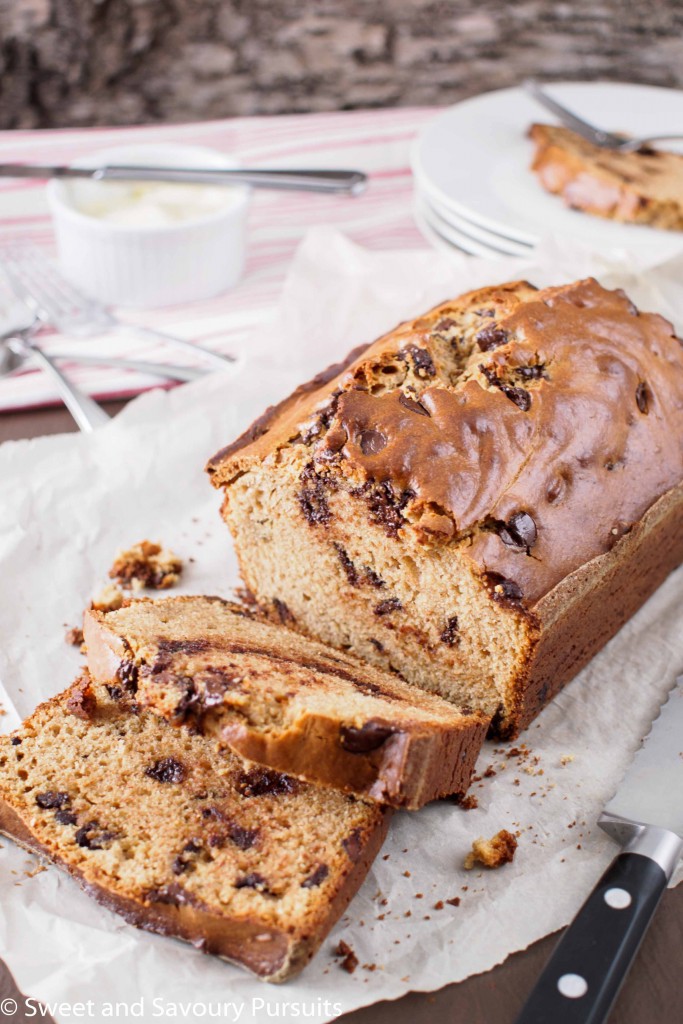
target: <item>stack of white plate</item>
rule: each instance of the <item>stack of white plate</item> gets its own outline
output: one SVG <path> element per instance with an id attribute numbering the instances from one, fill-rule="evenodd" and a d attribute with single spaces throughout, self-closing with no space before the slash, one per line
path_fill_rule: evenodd
<path id="1" fill-rule="evenodd" d="M 422 232 L 433 245 L 451 251 L 455 249 L 478 256 L 529 255 L 542 236 L 552 233 L 582 242 L 595 249 L 627 249 L 661 260 L 683 250 L 683 233 L 617 223 L 567 208 L 560 197 L 545 192 L 530 168 L 534 147 L 526 135 L 532 122 L 553 123 L 555 119 L 519 87 L 488 93 L 462 102 L 446 110 L 425 125 L 413 146 L 412 167 L 415 183 L 415 215 Z M 546 90 L 563 104 L 598 127 L 639 136 L 683 132 L 683 91 L 620 83 L 553 83 Z"/>

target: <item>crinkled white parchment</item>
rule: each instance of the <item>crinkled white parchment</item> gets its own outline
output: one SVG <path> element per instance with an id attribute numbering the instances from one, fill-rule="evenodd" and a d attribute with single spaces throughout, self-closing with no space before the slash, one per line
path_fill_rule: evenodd
<path id="1" fill-rule="evenodd" d="M 88 899 L 71 880 L 55 869 L 27 876 L 34 860 L 5 840 L 0 851 L 0 951 L 24 991 L 49 1002 L 93 1000 L 94 1019 L 105 1019 L 108 1001 L 133 1003 L 138 1020 L 215 1018 L 248 1021 L 301 1016 L 317 1022 L 382 998 L 396 998 L 410 989 L 431 990 L 489 968 L 570 920 L 616 849 L 594 824 L 683 663 L 683 575 L 679 570 L 521 737 L 530 750 L 521 757 L 487 743 L 478 770 L 493 765 L 497 773 L 473 786 L 480 806 L 467 812 L 445 801 L 395 818 L 387 844 L 349 910 L 302 977 L 278 989 L 180 943 L 139 932 Z M 218 518 L 219 497 L 202 471 L 206 458 L 241 431 L 262 409 L 357 344 L 467 288 L 524 276 L 542 286 L 594 273 L 608 286 L 622 285 L 639 304 L 679 320 L 683 307 L 683 259 L 644 269 L 633 255 L 596 256 L 557 241 L 547 243 L 531 262 L 510 259 L 492 263 L 428 252 L 368 253 L 327 229 L 309 234 L 293 264 L 276 321 L 253 337 L 242 368 L 168 393 L 150 393 L 134 401 L 112 423 L 92 436 L 63 436 L 6 444 L 0 450 L 0 577 L 1 583 L 0 700 L 7 711 L 0 727 L 11 728 L 41 700 L 63 689 L 77 672 L 81 657 L 63 642 L 64 626 L 78 623 L 82 609 L 102 582 L 116 548 L 146 537 L 161 539 L 188 560 L 182 591 L 227 594 L 238 581 L 228 533 Z M 515 862 L 495 872 L 465 872 L 461 865 L 474 837 L 491 835 L 504 827 L 521 833 Z M 330 953 L 341 937 L 355 949 L 361 965 L 352 976 L 340 969 Z M 433 904 L 459 896 L 460 906 Z M 61 1009 L 54 1013 L 60 1024 L 70 1017 Z"/>

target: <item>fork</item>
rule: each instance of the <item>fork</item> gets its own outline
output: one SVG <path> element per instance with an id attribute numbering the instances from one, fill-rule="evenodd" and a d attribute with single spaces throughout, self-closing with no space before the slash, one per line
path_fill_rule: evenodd
<path id="1" fill-rule="evenodd" d="M 109 414 L 91 398 L 73 385 L 61 371 L 52 358 L 48 356 L 29 340 L 34 326 L 30 325 L 18 330 L 11 330 L 0 336 L 0 345 L 5 345 L 22 358 L 34 361 L 52 380 L 63 401 L 79 427 L 83 432 L 90 433 L 110 420 Z"/>
<path id="2" fill-rule="evenodd" d="M 120 320 L 97 301 L 86 296 L 64 279 L 52 263 L 35 246 L 23 245 L 1 250 L 1 265 L 16 294 L 42 322 L 56 327 L 61 333 L 79 337 L 88 337 L 105 332 L 112 332 L 139 335 L 155 341 L 162 341 L 203 356 L 223 371 L 236 361 L 232 355 L 223 355 L 182 338 L 152 328 L 129 324 Z"/>
<path id="3" fill-rule="evenodd" d="M 633 152 L 658 141 L 673 141 L 683 139 L 681 134 L 667 134 L 637 137 L 630 137 L 602 130 L 579 116 L 547 94 L 535 79 L 527 79 L 524 83 L 524 89 L 543 106 L 557 117 L 561 123 L 590 142 L 602 148 L 624 153 Z"/>

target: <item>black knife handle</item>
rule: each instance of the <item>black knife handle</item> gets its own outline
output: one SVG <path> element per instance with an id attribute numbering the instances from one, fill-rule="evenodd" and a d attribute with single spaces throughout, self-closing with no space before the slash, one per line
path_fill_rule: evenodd
<path id="1" fill-rule="evenodd" d="M 562 937 L 517 1019 L 517 1024 L 601 1024 L 606 1018 L 640 945 L 667 884 L 667 874 L 657 862 L 642 854 L 626 852 L 616 857 Z"/>

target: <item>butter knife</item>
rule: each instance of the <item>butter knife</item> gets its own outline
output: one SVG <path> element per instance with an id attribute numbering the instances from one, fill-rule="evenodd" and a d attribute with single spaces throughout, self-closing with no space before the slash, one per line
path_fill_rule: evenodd
<path id="1" fill-rule="evenodd" d="M 561 939 L 517 1019 L 518 1024 L 600 1024 L 605 1021 L 683 851 L 683 676 L 673 690 L 615 794 L 600 817 L 598 823 L 623 849 L 612 862 Z"/>
<path id="2" fill-rule="evenodd" d="M 60 178 L 85 178 L 94 180 L 127 181 L 149 181 L 214 185 L 246 184 L 258 188 L 358 195 L 364 191 L 367 185 L 367 174 L 353 170 L 281 170 L 238 168 L 230 169 L 180 168 L 126 165 L 108 165 L 92 168 L 57 165 L 47 165 L 7 163 L 0 165 L 0 177 L 35 178 L 39 179 Z"/>

